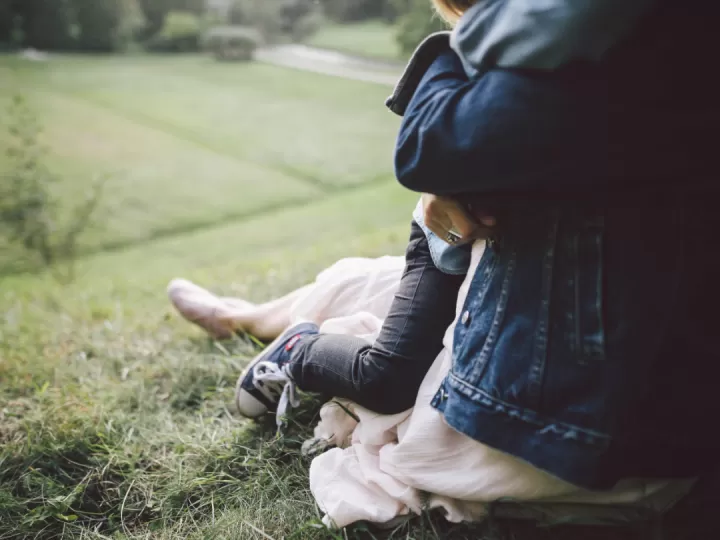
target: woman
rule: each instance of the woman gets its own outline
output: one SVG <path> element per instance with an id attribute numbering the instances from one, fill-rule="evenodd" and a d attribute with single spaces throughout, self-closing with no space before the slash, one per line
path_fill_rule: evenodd
<path id="1" fill-rule="evenodd" d="M 496 249 L 488 249 L 476 274 L 454 338 L 454 364 L 432 402 L 450 426 L 471 438 L 522 459 L 570 483 L 590 489 L 608 489 L 625 477 L 691 477 L 712 465 L 719 446 L 706 435 L 704 411 L 720 412 L 711 387 L 719 354 L 712 345 L 720 292 L 713 276 L 720 268 L 708 248 L 717 229 L 717 173 L 710 145 L 718 136 L 717 84 L 704 67 L 710 56 L 709 7 L 699 2 L 593 2 L 510 0 L 476 4 L 476 22 L 488 6 L 498 6 L 489 36 L 500 26 L 513 35 L 545 35 L 548 26 L 534 21 L 557 21 L 554 34 L 589 52 L 555 70 L 511 70 L 494 63 L 479 65 L 483 76 L 468 80 L 465 64 L 450 50 L 441 51 L 427 68 L 405 109 L 396 154 L 396 176 L 405 187 L 437 195 L 470 197 L 497 217 L 503 233 Z M 555 43 L 557 39 L 539 39 L 540 44 Z"/>
<path id="2" fill-rule="evenodd" d="M 357 491 L 380 485 L 383 494 L 371 493 L 370 500 L 390 502 L 396 513 L 417 508 L 417 489 L 474 503 L 501 497 L 543 498 L 612 488 L 627 477 L 684 477 L 701 473 L 718 451 L 705 434 L 703 411 L 718 411 L 710 386 L 717 353 L 710 345 L 719 289 L 711 278 L 718 267 L 706 246 L 717 225 L 709 144 L 718 117 L 709 82 L 701 77 L 710 32 L 703 32 L 702 5 L 656 2 L 642 13 L 606 12 L 608 25 L 587 26 L 598 14 L 551 18 L 562 22 L 558 36 L 592 38 L 592 53 L 551 72 L 504 70 L 501 57 L 475 67 L 483 77 L 468 80 L 467 68 L 450 49 L 437 51 L 401 108 L 405 115 L 396 156 L 398 180 L 409 188 L 442 196 L 474 197 L 473 204 L 501 215 L 502 235 L 498 245 L 481 253 L 476 246 L 473 269 L 465 283 L 460 321 L 429 376 L 433 409 L 420 425 L 443 425 L 439 440 L 454 440 L 443 452 L 460 446 L 479 459 L 446 485 L 439 475 L 425 476 L 429 464 L 438 462 L 438 447 L 428 446 L 436 460 L 413 454 L 412 422 L 419 409 L 400 423 L 390 418 L 391 429 L 378 432 L 358 425 L 351 454 L 336 462 L 358 466 L 337 478 L 358 478 L 353 469 L 373 478 Z M 531 26 L 538 2 L 507 0 L 496 10 L 492 28 L 508 24 L 513 32 L 543 32 L 544 26 Z M 333 492 L 331 478 L 322 479 L 340 449 L 322 456 L 326 466 L 313 468 L 310 484 L 331 519 L 342 522 L 343 513 L 330 507 L 335 498 L 347 504 L 347 485 Z M 472 472 L 494 480 L 492 487 L 480 480 L 457 487 L 459 478 L 478 480 Z M 464 3 L 446 2 L 449 13 L 459 14 Z M 632 29 L 627 39 L 620 30 L 608 39 L 606 28 Z M 571 14 L 578 3 L 555 1 Z M 446 463 L 444 478 L 459 463 Z M 491 40 L 478 48 L 493 51 Z M 674 69 L 674 78 L 666 78 L 667 67 Z M 450 370 L 448 349 L 455 359 Z M 388 512 L 373 518 L 384 522 Z"/>

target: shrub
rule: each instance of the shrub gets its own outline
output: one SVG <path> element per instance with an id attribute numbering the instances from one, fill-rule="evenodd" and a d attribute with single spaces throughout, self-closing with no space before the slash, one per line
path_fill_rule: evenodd
<path id="1" fill-rule="evenodd" d="M 290 35 L 293 41 L 298 42 L 302 42 L 306 40 L 316 33 L 322 26 L 325 22 L 325 20 L 321 13 L 317 11 L 313 11 L 294 21 L 290 29 Z"/>
<path id="2" fill-rule="evenodd" d="M 226 27 L 217 27 L 210 30 L 205 37 L 204 41 L 204 45 L 207 50 L 211 51 L 218 60 L 227 61 L 248 61 L 252 60 L 256 49 L 260 45 L 262 38 L 259 32 L 255 29 L 247 27 L 237 26 L 228 26 Z"/>
<path id="3" fill-rule="evenodd" d="M 10 3 L 6 0 L 0 0 L 0 47 L 8 46 L 11 44 L 13 36 L 15 14 Z"/>
<path id="4" fill-rule="evenodd" d="M 71 25 L 71 20 L 73 16 L 73 7 L 69 0 L 24 0 L 14 5 L 14 14 L 22 33 L 19 45 L 47 50 L 66 50 L 74 47 Z"/>
<path id="5" fill-rule="evenodd" d="M 175 52 L 186 52 L 195 51 L 199 49 L 201 35 L 202 33 L 202 23 L 200 17 L 190 12 L 174 11 L 168 13 L 166 17 L 162 28 L 158 34 L 149 42 L 149 48 L 156 51 Z"/>
<path id="6" fill-rule="evenodd" d="M 7 135 L 0 138 L 6 142 L 5 157 L 10 166 L 8 172 L 0 177 L 0 246 L 8 257 L 0 261 L 0 269 L 16 270 L 25 268 L 46 267 L 54 269 L 57 276 L 69 279 L 73 277 L 74 262 L 77 255 L 78 239 L 89 226 L 101 196 L 103 183 L 97 181 L 88 196 L 67 213 L 70 218 L 62 219 L 62 211 L 53 195 L 52 187 L 58 180 L 44 164 L 46 151 L 39 141 L 41 129 L 38 121 L 23 96 L 15 96 L 5 117 Z"/>
<path id="7" fill-rule="evenodd" d="M 239 26 L 252 27 L 258 30 L 262 35 L 264 41 L 269 42 L 275 41 L 283 32 L 281 17 L 281 3 L 277 0 L 235 0 L 229 14 L 229 21 L 232 26 Z"/>
<path id="8" fill-rule="evenodd" d="M 114 52 L 119 45 L 118 40 L 118 32 L 121 22 L 122 12 L 119 0 L 71 0 L 78 31 L 77 44 L 79 48 L 86 51 L 101 52 Z"/>
<path id="9" fill-rule="evenodd" d="M 132 43 L 137 40 L 141 31 L 146 25 L 146 20 L 138 0 L 120 0 L 120 14 L 119 25 L 117 29 L 117 44 L 118 48 L 125 49 Z"/>
<path id="10" fill-rule="evenodd" d="M 398 27 L 397 40 L 402 51 L 407 54 L 412 52 L 422 40 L 430 34 L 437 31 L 447 29 L 446 25 L 435 13 L 428 0 L 393 0 L 396 11 L 401 14 L 398 19 Z"/>
<path id="11" fill-rule="evenodd" d="M 185 12 L 200 16 L 204 13 L 206 5 L 206 0 L 138 0 L 146 22 L 146 26 L 143 38 L 153 38 L 159 33 L 165 24 L 167 17 L 170 12 Z M 262 2 L 266 0 L 256 0 Z"/>
<path id="12" fill-rule="evenodd" d="M 394 11 L 389 0 L 321 0 L 322 5 L 326 14 L 333 19 L 339 22 L 351 22 L 370 19 L 385 18 L 393 17 Z"/>
<path id="13" fill-rule="evenodd" d="M 317 30 L 322 23 L 321 12 L 315 0 L 235 0 L 229 12 L 229 21 L 231 25 L 237 25 L 253 27 L 261 32 L 265 41 L 270 42 L 275 41 L 284 36 L 288 36 L 298 41 L 306 38 Z"/>

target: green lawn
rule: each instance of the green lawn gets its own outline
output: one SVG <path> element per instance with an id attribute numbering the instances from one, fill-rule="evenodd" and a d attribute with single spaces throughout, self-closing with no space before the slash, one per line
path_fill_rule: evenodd
<path id="1" fill-rule="evenodd" d="M 269 209 L 304 204 L 345 187 L 391 179 L 391 155 L 397 120 L 383 107 L 387 87 L 301 73 L 289 76 L 287 70 L 259 64 L 227 66 L 201 56 L 182 58 L 120 58 L 102 61 L 80 57 L 63 58 L 44 64 L 22 63 L 0 56 L 0 107 L 14 91 L 26 93 L 42 119 L 54 171 L 63 178 L 62 192 L 69 200 L 78 196 L 96 176 L 111 175 L 101 213 L 107 218 L 102 229 L 92 231 L 84 240 L 87 248 L 127 244 L 183 230 L 197 229 Z"/>
<path id="2" fill-rule="evenodd" d="M 163 292 L 169 279 L 182 275 L 228 293 L 262 301 L 312 280 L 319 270 L 344 256 L 402 253 L 415 196 L 392 182 L 391 153 L 397 120 L 382 107 L 387 88 L 260 65 L 220 65 L 200 57 L 58 58 L 47 64 L 27 64 L 0 56 L 0 100 L 4 106 L 13 93 L 27 94 L 45 128 L 51 168 L 60 177 L 59 200 L 71 202 L 97 174 L 113 174 L 99 214 L 100 222 L 83 244 L 90 253 L 78 262 L 76 282 L 63 286 L 47 275 L 0 275 L 0 538 L 243 538 L 298 538 L 335 538 L 320 528 L 307 484 L 307 463 L 296 454 L 300 437 L 312 426 L 311 417 L 302 414 L 288 437 L 277 441 L 267 424 L 250 428 L 232 415 L 232 387 L 243 364 L 256 353 L 251 343 L 242 340 L 219 347 L 173 314 Z"/>
<path id="3" fill-rule="evenodd" d="M 375 58 L 383 60 L 402 60 L 402 54 L 396 39 L 397 28 L 382 21 L 369 21 L 351 24 L 329 24 L 323 27 L 309 39 L 308 44 L 318 47 L 370 58 Z"/>
<path id="4" fill-rule="evenodd" d="M 479 527 L 448 527 L 436 516 L 424 516 L 397 530 L 380 534 L 360 525 L 336 535 L 322 528 L 306 482 L 309 462 L 299 456 L 299 445 L 312 427 L 318 404 L 308 398 L 284 438 L 275 438 L 272 419 L 256 425 L 237 420 L 232 411 L 233 388 L 240 369 L 257 352 L 251 342 L 241 339 L 220 346 L 174 315 L 163 293 L 168 280 L 182 275 L 225 294 L 260 300 L 279 295 L 312 280 L 317 272 L 343 256 L 402 254 L 416 197 L 392 182 L 389 158 L 396 122 L 381 106 L 385 88 L 264 66 L 222 66 L 199 58 L 74 58 L 57 59 L 46 65 L 22 65 L 8 58 L 0 59 L 0 91 L 5 98 L 20 87 L 33 99 L 45 124 L 54 170 L 62 176 L 61 195 L 71 200 L 95 173 L 117 172 L 101 214 L 107 225 L 92 232 L 85 247 L 95 251 L 79 260 L 76 282 L 62 286 L 47 275 L 0 276 L 0 539 L 209 539 L 534 538 L 642 538 L 628 534 L 610 535 L 607 529 L 559 531 L 495 523 Z"/>
<path id="5" fill-rule="evenodd" d="M 47 276 L 13 276 L 0 280 L 0 472 L 0 538 L 54 538 L 108 538 L 91 532 L 96 526 L 102 534 L 118 533 L 120 538 L 264 538 L 254 527 L 275 538 L 335 538 L 316 526 L 318 517 L 306 484 L 308 462 L 297 455 L 302 436 L 308 436 L 317 405 L 309 402 L 286 439 L 275 440 L 271 421 L 249 430 L 231 414 L 233 388 L 241 367 L 255 354 L 250 342 L 241 340 L 218 347 L 172 313 L 163 291 L 169 279 L 184 275 L 224 293 L 259 300 L 280 294 L 311 280 L 320 269 L 344 256 L 402 253 L 414 198 L 390 182 L 330 196 L 324 201 L 107 253 L 97 254 L 80 262 L 77 281 L 63 288 Z"/>

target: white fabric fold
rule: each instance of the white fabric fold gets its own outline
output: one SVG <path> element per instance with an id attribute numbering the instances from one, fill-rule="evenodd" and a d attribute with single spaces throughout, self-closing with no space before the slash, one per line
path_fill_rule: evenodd
<path id="1" fill-rule="evenodd" d="M 343 527 L 360 520 L 382 524 L 432 508 L 441 508 L 447 519 L 453 522 L 481 520 L 486 514 L 488 503 L 501 499 L 525 501 L 580 502 L 599 505 L 612 503 L 662 505 L 677 499 L 689 489 L 693 481 L 681 482 L 633 480 L 623 482 L 610 492 L 594 493 L 579 489 L 520 460 L 479 443 L 451 429 L 429 402 L 450 368 L 453 326 L 445 333 L 444 348 L 425 378 L 413 409 L 397 415 L 379 415 L 350 402 L 336 399 L 324 405 L 314 439 L 306 444 L 306 452 L 336 446 L 313 459 L 310 470 L 310 487 L 328 526 Z M 379 259 L 344 259 L 319 275 L 316 282 L 296 303 L 292 311 L 293 322 L 313 320 L 325 332 L 349 334 L 374 340 L 388 311 L 404 268 L 404 259 L 397 257 L 384 257 Z M 484 249 L 483 242 L 473 247 L 471 277 Z M 466 278 L 458 299 L 458 312 L 462 308 L 470 281 Z"/>

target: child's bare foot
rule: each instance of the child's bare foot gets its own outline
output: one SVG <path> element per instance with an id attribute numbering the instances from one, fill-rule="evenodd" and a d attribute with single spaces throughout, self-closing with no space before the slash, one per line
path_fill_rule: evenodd
<path id="1" fill-rule="evenodd" d="M 210 292 L 184 279 L 175 279 L 169 285 L 167 290 L 170 301 L 185 319 L 199 326 L 216 339 L 229 339 L 237 332 L 242 332 L 246 330 L 242 324 L 243 319 L 247 319 L 247 314 L 254 308 L 254 304 L 238 299 L 226 299 L 218 297 Z"/>

